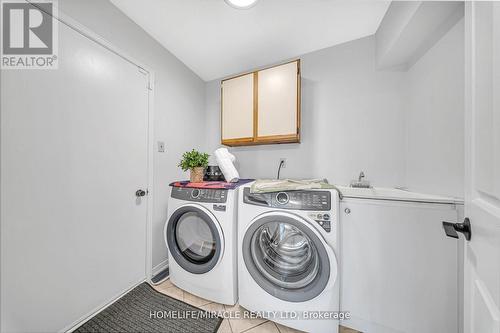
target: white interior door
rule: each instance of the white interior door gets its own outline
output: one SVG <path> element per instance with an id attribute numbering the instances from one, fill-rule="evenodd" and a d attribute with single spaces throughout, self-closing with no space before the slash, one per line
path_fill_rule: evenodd
<path id="1" fill-rule="evenodd" d="M 140 72 L 138 67 L 81 34 L 63 24 L 59 24 L 59 70 L 13 70 L 1 72 L 1 332 L 53 332 L 66 329 L 136 284 L 145 279 L 146 255 L 147 197 L 136 198 L 135 191 L 146 188 L 148 181 L 148 76 Z"/>
<path id="2" fill-rule="evenodd" d="M 469 333 L 500 333 L 500 126 L 500 2 L 468 2 L 466 6 L 467 39 L 466 44 L 467 59 L 466 68 L 467 77 L 466 144 L 466 162 L 467 167 L 466 178 L 466 200 L 465 213 L 470 219 L 472 227 L 471 241 L 466 242 L 465 259 L 465 314 L 464 332 Z"/>

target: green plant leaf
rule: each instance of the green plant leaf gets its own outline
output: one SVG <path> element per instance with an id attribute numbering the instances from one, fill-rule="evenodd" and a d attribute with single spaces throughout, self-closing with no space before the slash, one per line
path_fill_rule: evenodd
<path id="1" fill-rule="evenodd" d="M 201 167 L 206 168 L 208 165 L 208 159 L 210 155 L 206 153 L 201 153 L 193 149 L 192 151 L 185 152 L 182 157 L 182 159 L 179 164 L 178 166 L 182 168 L 183 172 L 184 171 L 190 170 L 197 167 Z"/>

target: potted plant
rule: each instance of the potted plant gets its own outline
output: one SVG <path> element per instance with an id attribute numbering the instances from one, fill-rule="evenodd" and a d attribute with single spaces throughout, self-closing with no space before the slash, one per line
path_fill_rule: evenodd
<path id="1" fill-rule="evenodd" d="M 190 170 L 190 181 L 194 183 L 199 183 L 203 182 L 204 172 L 205 168 L 208 166 L 208 162 L 209 154 L 199 152 L 193 149 L 192 151 L 185 152 L 182 157 L 182 159 L 179 164 L 183 171 L 187 171 Z"/>

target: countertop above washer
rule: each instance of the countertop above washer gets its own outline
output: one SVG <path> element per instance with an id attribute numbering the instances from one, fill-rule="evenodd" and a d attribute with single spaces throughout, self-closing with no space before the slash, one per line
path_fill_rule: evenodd
<path id="1" fill-rule="evenodd" d="M 415 192 L 394 188 L 375 187 L 373 188 L 353 188 L 347 186 L 337 185 L 338 189 L 342 192 L 344 198 L 354 198 L 378 200 L 404 201 L 415 202 L 433 203 L 452 204 L 457 204 L 462 205 L 464 202 L 462 198 L 450 197 Z"/>

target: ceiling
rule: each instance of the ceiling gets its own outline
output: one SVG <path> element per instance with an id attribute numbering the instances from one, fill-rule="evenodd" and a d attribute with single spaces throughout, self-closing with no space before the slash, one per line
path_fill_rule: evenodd
<path id="1" fill-rule="evenodd" d="M 209 81 L 268 65 L 274 64 L 313 51 L 370 35 L 375 33 L 391 1 L 373 1 L 299 0 L 259 0 L 255 6 L 246 10 L 238 10 L 229 6 L 222 0 L 110 0 L 115 5 L 204 80 Z"/>

